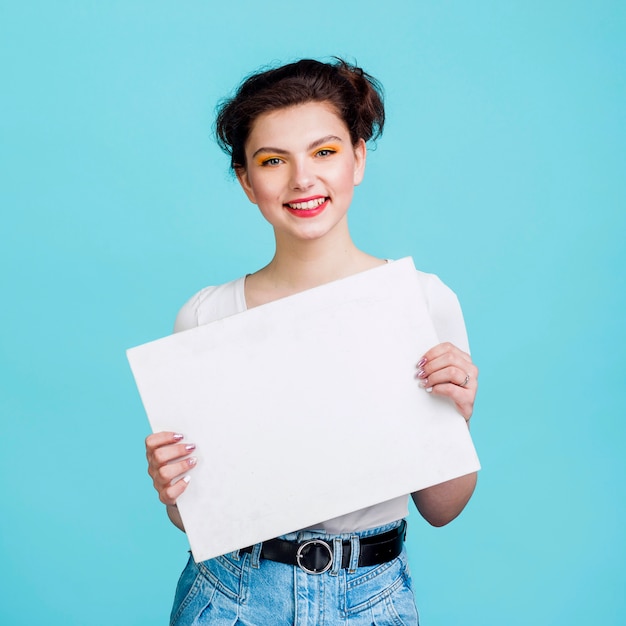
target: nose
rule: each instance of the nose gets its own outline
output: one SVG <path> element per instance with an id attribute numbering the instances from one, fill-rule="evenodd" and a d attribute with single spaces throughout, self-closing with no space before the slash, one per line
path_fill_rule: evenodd
<path id="1" fill-rule="evenodd" d="M 290 183 L 293 190 L 304 190 L 310 188 L 314 182 L 314 174 L 309 164 L 304 160 L 297 160 L 292 164 L 291 177 Z"/>

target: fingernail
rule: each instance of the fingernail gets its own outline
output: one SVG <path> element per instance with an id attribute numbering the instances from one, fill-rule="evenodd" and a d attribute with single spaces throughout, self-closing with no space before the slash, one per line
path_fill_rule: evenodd
<path id="1" fill-rule="evenodd" d="M 428 393 L 431 393 L 433 388 L 431 387 L 429 387 L 424 390 Z"/>
<path id="2" fill-rule="evenodd" d="M 185 483 L 189 483 L 190 481 L 190 477 L 191 476 L 187 475 L 182 479 Z"/>
<path id="3" fill-rule="evenodd" d="M 419 369 L 417 373 L 417 377 L 420 378 L 426 378 L 426 374 L 424 370 L 423 369 Z"/>
<path id="4" fill-rule="evenodd" d="M 187 459 L 187 462 L 189 466 L 193 466 L 197 463 L 197 459 L 194 457 L 189 457 L 191 458 Z"/>
<path id="5" fill-rule="evenodd" d="M 189 444 L 185 445 L 185 450 L 190 451 L 194 450 L 196 447 L 196 445 L 194 444 Z"/>
<path id="6" fill-rule="evenodd" d="M 417 366 L 419 368 L 421 368 L 426 364 L 427 360 L 424 356 L 418 363 Z"/>
<path id="7" fill-rule="evenodd" d="M 419 386 L 423 388 L 426 388 L 428 384 L 428 380 L 426 379 L 424 380 L 420 380 L 419 382 Z M 432 389 L 432 387 L 429 388 Z"/>
<path id="8" fill-rule="evenodd" d="M 183 439 L 184 437 L 184 435 L 179 433 L 177 433 L 173 435 L 173 439 L 177 441 L 179 441 Z"/>

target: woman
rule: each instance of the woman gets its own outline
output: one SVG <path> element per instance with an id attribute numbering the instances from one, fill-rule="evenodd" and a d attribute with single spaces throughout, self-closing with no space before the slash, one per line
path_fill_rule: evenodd
<path id="1" fill-rule="evenodd" d="M 217 122 L 217 140 L 231 157 L 231 163 L 242 189 L 274 229 L 276 248 L 271 262 L 260 270 L 225 285 L 205 288 L 184 305 L 176 319 L 175 331 L 184 330 L 387 263 L 357 248 L 350 237 L 347 215 L 355 187 L 363 179 L 367 153 L 366 142 L 382 134 L 384 110 L 380 85 L 369 74 L 340 60 L 331 63 L 303 60 L 248 77 L 234 96 L 220 107 Z M 418 620 L 403 544 L 408 495 L 282 537 L 197 564 L 191 558 L 179 582 L 171 618 L 171 625 L 206 624 L 418 624 Z M 462 316 L 455 295 L 434 276 L 418 272 L 441 343 L 417 358 L 416 379 L 425 391 L 450 398 L 468 423 L 473 411 L 478 372 L 469 355 Z M 173 524 L 185 530 L 175 502 L 187 485 L 195 462 L 193 444 L 183 443 L 181 434 L 163 432 L 150 435 L 146 441 L 149 473 Z M 411 494 L 421 515 L 434 526 L 446 525 L 460 513 L 475 490 L 475 473 Z"/>

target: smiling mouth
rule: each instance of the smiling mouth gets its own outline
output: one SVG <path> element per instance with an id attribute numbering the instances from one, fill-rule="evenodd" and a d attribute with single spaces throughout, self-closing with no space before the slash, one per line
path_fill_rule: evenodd
<path id="1" fill-rule="evenodd" d="M 323 197 L 305 202 L 287 203 L 285 204 L 290 208 L 296 210 L 301 210 L 306 211 L 313 210 L 319 207 L 327 201 L 329 197 Z"/>

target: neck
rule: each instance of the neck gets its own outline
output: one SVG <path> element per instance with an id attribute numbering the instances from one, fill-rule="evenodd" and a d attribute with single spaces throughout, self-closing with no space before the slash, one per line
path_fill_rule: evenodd
<path id="1" fill-rule="evenodd" d="M 338 228 L 324 237 L 307 241 L 287 239 L 283 240 L 278 233 L 276 237 L 276 251 L 272 260 L 264 270 L 267 276 L 278 286 L 298 291 L 314 287 L 346 276 L 359 271 L 367 255 L 357 248 L 351 238 L 346 224 L 345 228 Z"/>
<path id="2" fill-rule="evenodd" d="M 351 269 L 355 266 L 355 261 L 362 253 L 352 244 L 339 250 L 296 250 L 285 250 L 277 251 L 273 259 L 264 270 L 274 284 L 296 291 L 307 289 L 335 280 L 352 273 Z"/>
<path id="3" fill-rule="evenodd" d="M 246 278 L 246 299 L 248 308 L 325 284 L 372 268 L 385 262 L 362 251 L 355 246 L 346 227 L 322 238 L 305 241 L 282 238 L 280 234 L 276 233 L 276 252 L 270 263 L 259 271 Z"/>
<path id="4" fill-rule="evenodd" d="M 310 289 L 375 267 L 385 262 L 358 249 L 355 245 L 346 229 L 343 233 L 308 241 L 285 241 L 276 235 L 276 252 L 273 259 L 265 267 L 246 279 L 246 298 L 250 307 Z"/>

